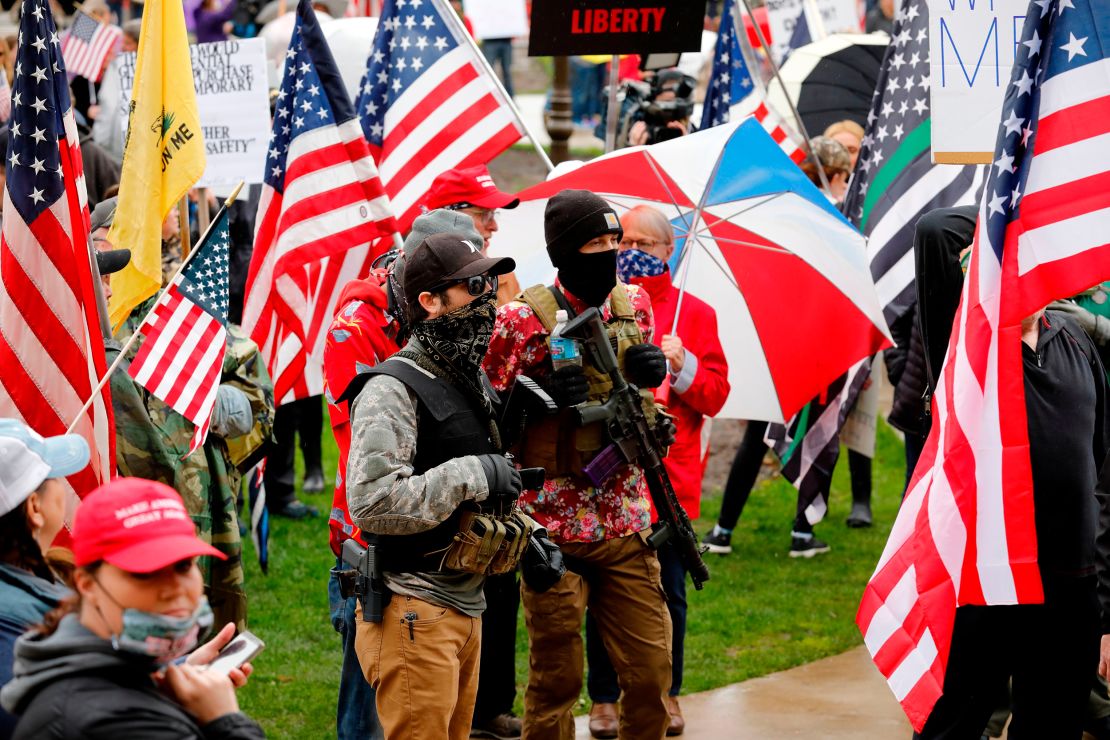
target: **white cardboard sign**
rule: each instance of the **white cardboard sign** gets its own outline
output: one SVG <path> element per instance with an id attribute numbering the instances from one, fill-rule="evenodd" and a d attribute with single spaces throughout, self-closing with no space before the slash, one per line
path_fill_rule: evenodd
<path id="1" fill-rule="evenodd" d="M 772 54 L 776 62 L 780 65 L 789 48 L 789 43 L 793 33 L 795 24 L 803 10 L 806 0 L 767 0 L 768 21 L 772 38 L 771 44 Z M 826 34 L 845 32 L 857 33 L 861 32 L 859 9 L 856 0 L 813 0 L 815 7 L 820 13 Z M 814 40 L 818 40 L 818 33 L 811 28 Z"/>
<path id="2" fill-rule="evenodd" d="M 199 116 L 206 147 L 207 167 L 196 186 L 226 188 L 243 180 L 248 184 L 262 183 L 270 134 L 268 83 L 264 40 L 258 38 L 190 45 Z M 135 53 L 121 55 L 120 75 L 122 136 L 126 135 L 127 115 L 134 79 Z"/>
<path id="3" fill-rule="evenodd" d="M 529 23 L 524 0 L 464 0 L 464 11 L 472 24 L 475 38 L 480 39 L 512 38 L 526 36 L 529 32 Z"/>
<path id="4" fill-rule="evenodd" d="M 1020 47 L 1022 30 L 1029 0 L 929 0 L 929 27 L 932 152 L 934 162 L 953 164 L 989 164 L 993 158 L 1002 106 L 1017 51 Z"/>

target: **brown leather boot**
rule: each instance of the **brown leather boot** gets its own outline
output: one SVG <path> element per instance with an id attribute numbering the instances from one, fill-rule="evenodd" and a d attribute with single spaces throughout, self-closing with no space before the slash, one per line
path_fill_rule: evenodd
<path id="1" fill-rule="evenodd" d="M 591 706 L 589 717 L 589 729 L 591 736 L 600 740 L 618 738 L 619 720 L 618 706 L 614 703 L 596 703 Z"/>
<path id="2" fill-rule="evenodd" d="M 684 734 L 685 722 L 677 697 L 668 695 L 666 697 L 666 703 L 670 718 L 670 722 L 666 734 L 668 736 L 678 736 Z"/>

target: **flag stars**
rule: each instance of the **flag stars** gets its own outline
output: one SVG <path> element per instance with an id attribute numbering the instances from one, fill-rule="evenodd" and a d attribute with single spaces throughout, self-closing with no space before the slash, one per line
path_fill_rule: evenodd
<path id="1" fill-rule="evenodd" d="M 1021 142 L 1022 146 L 1027 146 L 1029 140 L 1033 133 L 1033 128 L 1031 124 L 1022 129 L 1022 138 Z"/>
<path id="2" fill-rule="evenodd" d="M 423 16 L 421 26 L 426 30 L 432 28 L 435 24 L 433 18 L 429 15 Z"/>
<path id="3" fill-rule="evenodd" d="M 1083 47 L 1089 37 L 1077 38 L 1073 33 L 1069 32 L 1069 42 L 1059 48 L 1068 52 L 1068 62 L 1070 62 L 1078 55 L 1086 57 L 1087 54 Z"/>
<path id="4" fill-rule="evenodd" d="M 1005 127 L 1007 136 L 1014 133 L 1018 132 L 1025 120 L 1016 116 L 1015 112 L 1011 109 L 1008 119 L 1002 122 L 1003 126 Z"/>
<path id="5" fill-rule="evenodd" d="M 37 205 L 45 200 L 44 195 L 44 190 L 36 188 L 33 188 L 30 196 L 33 202 Z"/>
<path id="6" fill-rule="evenodd" d="M 1001 215 L 1005 215 L 1005 211 L 1002 206 L 1006 201 L 1006 197 L 1001 195 L 997 195 L 988 203 L 989 211 L 988 215 L 993 215 L 997 214 Z"/>
<path id="7" fill-rule="evenodd" d="M 441 36 L 436 38 L 434 45 L 437 51 L 443 51 L 447 46 L 447 42 L 445 37 Z"/>
<path id="8" fill-rule="evenodd" d="M 1019 187 L 1015 187 L 1011 192 L 1010 205 L 1011 208 L 1015 208 L 1022 195 Z"/>
<path id="9" fill-rule="evenodd" d="M 1014 172 L 1014 157 L 1004 150 L 998 159 L 993 164 L 998 170 L 999 174 L 1010 173 Z"/>
<path id="10" fill-rule="evenodd" d="M 914 112 L 918 114 L 924 114 L 927 109 L 927 103 L 925 98 L 919 98 L 915 100 L 913 107 Z"/>
<path id="11" fill-rule="evenodd" d="M 1028 74 L 1028 71 L 1023 69 L 1022 72 L 1022 78 L 1013 82 L 1012 85 L 1017 87 L 1019 98 L 1027 94 L 1031 94 L 1034 81 Z"/>
<path id="12" fill-rule="evenodd" d="M 46 72 L 45 68 L 40 67 L 36 67 L 36 70 L 30 75 L 40 83 L 46 80 Z"/>
<path id="13" fill-rule="evenodd" d="M 31 45 L 40 52 L 44 52 L 46 43 L 45 38 L 41 37 L 36 37 L 35 41 Z"/>
<path id="14" fill-rule="evenodd" d="M 1058 7 L 1058 12 L 1061 17 L 1066 9 L 1075 9 L 1073 2 L 1073 0 L 1060 0 Z"/>
<path id="15" fill-rule="evenodd" d="M 40 129 L 36 127 L 34 132 L 31 135 L 34 140 L 39 143 L 43 143 L 46 138 L 44 129 Z"/>
<path id="16" fill-rule="evenodd" d="M 1033 34 L 1031 38 L 1021 43 L 1029 49 L 1029 58 L 1031 59 L 1039 54 L 1042 46 L 1042 41 L 1038 33 L 1037 29 L 1033 29 Z"/>
<path id="17" fill-rule="evenodd" d="M 43 113 L 47 108 L 45 100 L 40 99 L 36 98 L 34 103 L 30 106 L 38 113 Z"/>

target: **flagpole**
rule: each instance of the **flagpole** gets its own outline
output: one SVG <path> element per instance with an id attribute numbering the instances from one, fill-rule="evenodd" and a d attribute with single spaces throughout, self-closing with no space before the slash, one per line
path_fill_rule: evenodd
<path id="1" fill-rule="evenodd" d="M 615 54 L 611 56 L 610 64 L 609 85 L 606 124 L 605 152 L 610 153 L 616 149 L 616 138 L 619 115 L 619 108 L 617 100 L 619 83 L 619 70 L 620 56 Z"/>
<path id="2" fill-rule="evenodd" d="M 120 350 L 116 358 L 98 382 L 87 401 L 83 405 L 66 431 L 67 434 L 72 433 L 112 375 L 122 362 L 127 352 L 140 336 L 140 332 L 136 330 L 127 341 Z M 225 201 L 222 207 L 198 241 L 198 245 L 203 244 L 212 228 L 218 222 L 221 215 L 235 200 L 243 186 L 245 182 L 241 181 Z M 184 269 L 199 250 L 194 249 L 184 259 L 166 285 L 158 295 L 159 299 L 178 276 Z M 143 325 L 158 305 L 157 299 L 139 324 L 139 328 Z"/>
<path id="3" fill-rule="evenodd" d="M 753 26 L 762 49 L 766 56 L 774 77 L 782 90 L 785 99 L 798 126 L 800 132 L 805 140 L 807 156 L 811 159 L 817 172 L 823 191 L 831 198 L 831 189 L 823 168 L 817 156 L 810 145 L 810 137 L 798 110 L 791 98 L 784 82 L 781 77 L 779 67 L 773 57 L 768 43 L 759 24 L 756 20 L 751 8 L 749 0 L 736 0 L 737 3 L 742 3 L 748 17 L 752 19 Z M 746 39 L 746 34 L 740 33 L 743 29 L 741 22 L 738 37 L 743 45 Z"/>
<path id="4" fill-rule="evenodd" d="M 554 164 L 527 123 L 512 97 L 508 94 L 503 84 L 471 35 L 466 30 L 458 16 L 452 8 L 448 7 L 444 10 L 441 0 L 432 0 L 433 4 L 439 9 L 442 16 L 449 18 L 448 23 L 453 25 L 456 37 L 463 37 L 479 59 L 484 70 L 498 87 L 517 121 L 532 143 L 537 153 L 547 168 L 549 173 L 554 170 Z"/>
<path id="5" fill-rule="evenodd" d="M 96 260 L 96 251 L 92 244 L 91 236 L 87 236 L 86 242 L 93 282 L 93 286 L 97 307 L 99 321 L 104 339 L 110 339 L 112 334 L 107 304 L 103 291 L 100 272 Z"/>

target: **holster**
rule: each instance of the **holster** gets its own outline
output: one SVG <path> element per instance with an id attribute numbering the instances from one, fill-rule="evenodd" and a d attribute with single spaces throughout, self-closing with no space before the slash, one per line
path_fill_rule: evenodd
<path id="1" fill-rule="evenodd" d="M 349 539 L 343 543 L 342 554 L 344 563 L 355 567 L 349 570 L 338 571 L 339 584 L 343 598 L 357 597 L 362 608 L 364 622 L 381 623 L 384 610 L 393 595 L 386 586 L 382 575 L 381 564 L 375 543 L 363 549 L 355 540 Z"/>

